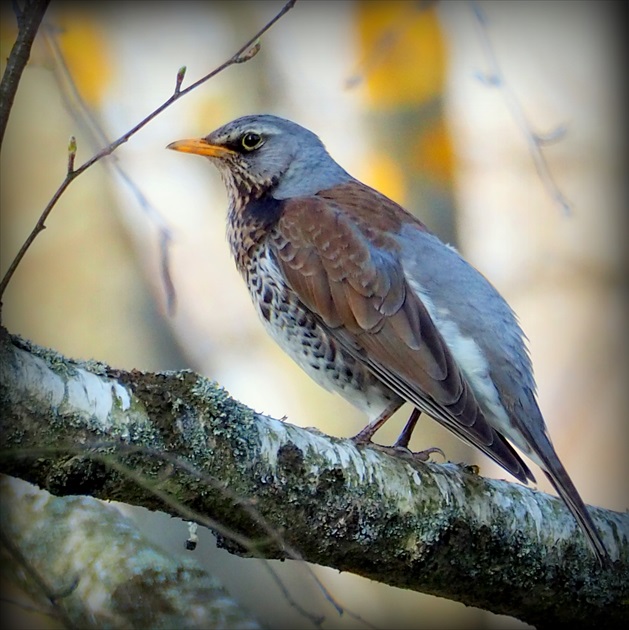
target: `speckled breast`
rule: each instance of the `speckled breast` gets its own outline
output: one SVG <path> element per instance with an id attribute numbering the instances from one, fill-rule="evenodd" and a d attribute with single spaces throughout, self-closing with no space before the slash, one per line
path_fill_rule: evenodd
<path id="1" fill-rule="evenodd" d="M 247 265 L 242 271 L 256 309 L 267 331 L 280 346 L 309 376 L 324 388 L 339 394 L 370 417 L 376 417 L 393 400 L 401 399 L 384 385 L 358 360 L 345 350 L 323 326 L 318 319 L 299 299 L 285 282 L 271 252 L 262 242 L 259 247 L 252 251 Z"/>

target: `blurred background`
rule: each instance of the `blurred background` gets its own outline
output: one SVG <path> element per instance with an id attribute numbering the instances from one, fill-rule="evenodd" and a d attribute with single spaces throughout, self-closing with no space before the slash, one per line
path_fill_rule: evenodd
<path id="1" fill-rule="evenodd" d="M 319 389 L 265 336 L 225 242 L 226 195 L 216 170 L 205 160 L 164 150 L 172 140 L 203 136 L 231 119 L 250 113 L 271 113 L 295 120 L 320 135 L 333 157 L 351 173 L 404 205 L 487 276 L 513 306 L 530 341 L 541 407 L 557 450 L 586 502 L 618 510 L 627 509 L 627 247 L 625 111 L 619 20 L 613 2 L 402 2 L 390 1 L 300 2 L 263 37 L 261 52 L 248 62 L 229 68 L 167 109 L 109 158 L 88 170 L 69 187 L 16 273 L 4 297 L 3 323 L 9 330 L 75 358 L 96 358 L 118 368 L 148 370 L 191 368 L 221 383 L 233 396 L 259 411 L 338 436 L 351 436 L 363 427 L 366 419 L 338 397 Z M 281 1 L 52 3 L 19 88 L 1 155 L 1 270 L 3 274 L 66 173 L 68 138 L 77 136 L 79 165 L 108 143 L 95 137 L 85 113 L 93 117 L 110 140 L 118 138 L 171 95 L 179 67 L 187 66 L 184 87 L 222 63 L 281 9 Z M 316 572 L 337 600 L 372 625 L 385 628 L 519 628 L 525 625 L 441 599 L 383 586 L 358 577 L 316 567 Z M 238 559 L 216 548 L 211 533 L 203 532 L 195 557 L 269 628 L 307 628 L 311 626 L 284 597 L 258 561 Z M 291 562 L 273 564 L 299 603 L 326 616 L 326 628 L 366 627 L 350 615 L 338 617 L 301 565 Z M 416 449 L 439 445 L 452 461 L 477 462 L 483 475 L 503 477 L 503 472 L 424 417 L 411 444 Z M 180 555 L 188 530 L 182 521 L 129 508 L 143 532 Z M 176 292 L 176 311 L 169 315 L 160 268 L 159 233 L 164 224 L 171 231 L 170 271 Z M 16 34 L 9 3 L 2 3 L 1 40 L 2 70 Z M 554 136 L 541 148 L 552 182 L 536 171 L 531 133 Z M 393 442 L 410 410 L 405 408 L 376 436 L 383 444 Z"/>

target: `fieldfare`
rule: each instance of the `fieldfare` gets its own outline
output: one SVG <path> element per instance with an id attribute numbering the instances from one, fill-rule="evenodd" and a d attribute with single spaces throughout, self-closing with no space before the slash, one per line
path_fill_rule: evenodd
<path id="1" fill-rule="evenodd" d="M 405 449 L 420 412 L 430 415 L 464 441 L 476 447 L 525 484 L 535 478 L 511 443 L 541 467 L 576 519 L 601 562 L 607 558 L 607 550 L 583 502 L 554 449 L 535 397 L 535 383 L 523 333 L 510 307 L 484 276 L 395 202 L 355 179 L 330 157 L 317 135 L 294 123 L 268 114 L 241 117 L 200 139 L 175 141 L 167 148 L 208 157 L 218 168 L 229 194 L 228 240 L 238 269 L 243 276 L 261 320 L 274 340 L 320 385 L 339 394 L 368 415 L 370 422 L 353 440 L 365 444 L 399 407 L 408 401 L 415 409 L 395 446 Z"/>

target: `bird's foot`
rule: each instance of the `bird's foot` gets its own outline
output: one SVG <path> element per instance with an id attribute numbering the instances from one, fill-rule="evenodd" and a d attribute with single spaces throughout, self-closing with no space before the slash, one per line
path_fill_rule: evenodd
<path id="1" fill-rule="evenodd" d="M 429 460 L 432 453 L 439 453 L 445 459 L 445 454 L 439 447 L 433 447 L 420 451 L 412 451 L 407 447 L 396 442 L 393 446 L 386 446 L 374 442 L 368 437 L 364 437 L 359 434 L 349 439 L 358 447 L 369 447 L 388 454 L 395 457 L 401 457 L 406 459 L 425 462 Z"/>
<path id="2" fill-rule="evenodd" d="M 362 431 L 350 438 L 349 439 L 357 446 L 365 446 L 374 444 L 371 439 L 371 434 L 364 431 Z"/>
<path id="3" fill-rule="evenodd" d="M 431 454 L 438 453 L 446 460 L 445 454 L 441 448 L 433 447 L 419 451 L 412 451 L 406 446 L 396 442 L 392 448 L 396 453 L 404 455 L 416 460 L 425 462 L 430 459 Z"/>

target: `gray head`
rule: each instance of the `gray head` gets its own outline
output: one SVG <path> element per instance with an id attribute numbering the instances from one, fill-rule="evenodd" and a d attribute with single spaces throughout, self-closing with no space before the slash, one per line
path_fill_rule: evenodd
<path id="1" fill-rule="evenodd" d="M 175 150 L 203 155 L 209 158 L 216 164 L 231 195 L 245 194 L 258 196 L 268 191 L 277 199 L 313 194 L 319 191 L 352 179 L 329 155 L 320 139 L 310 131 L 291 121 L 270 115 L 251 115 L 239 118 L 219 128 L 200 140 L 183 140 L 172 143 L 167 147 Z"/>

